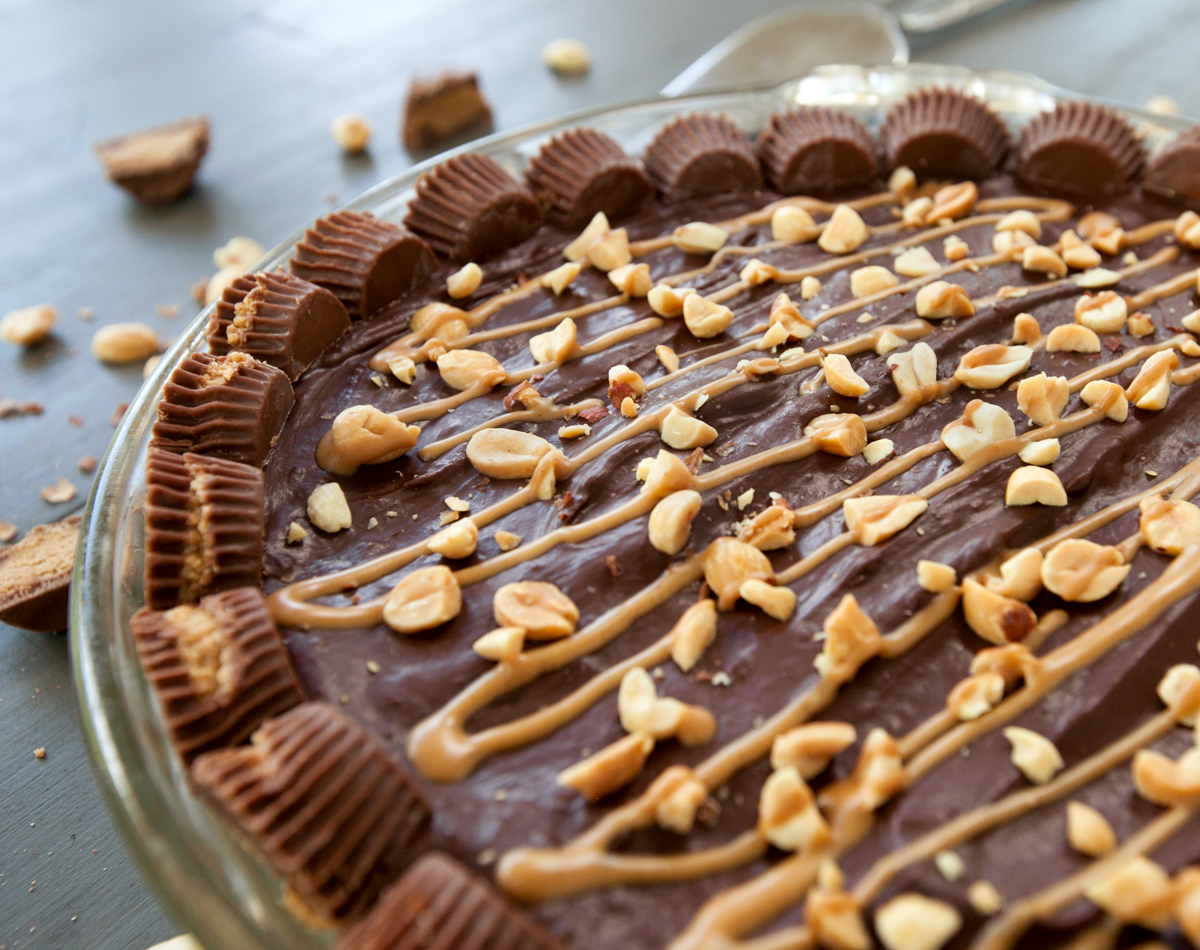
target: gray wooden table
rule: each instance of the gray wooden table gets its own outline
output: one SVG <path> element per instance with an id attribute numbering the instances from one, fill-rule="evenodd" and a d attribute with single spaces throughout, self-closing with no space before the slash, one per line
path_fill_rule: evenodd
<path id="1" fill-rule="evenodd" d="M 361 0 L 210 0 L 203 2 L 0 0 L 0 312 L 44 302 L 55 304 L 61 316 L 52 342 L 27 355 L 0 345 L 0 396 L 44 403 L 45 415 L 0 421 L 0 517 L 25 529 L 81 508 L 91 481 L 75 469 L 81 455 L 101 456 L 112 434 L 111 414 L 140 385 L 140 370 L 103 368 L 89 356 L 93 330 L 108 322 L 139 319 L 171 339 L 196 312 L 188 287 L 212 272 L 212 249 L 235 235 L 249 235 L 269 247 L 330 206 L 403 169 L 410 161 L 397 144 L 398 107 L 411 74 L 453 65 L 477 69 L 501 130 L 575 109 L 652 95 L 702 52 L 750 18 L 790 5 L 784 0 L 415 0 L 382 4 Z M 0 950 L 140 950 L 177 932 L 134 868 L 99 799 L 81 741 L 69 676 L 65 635 L 36 636 L 0 627 Z M 1067 88 L 1136 104 L 1168 92 L 1187 115 L 1200 116 L 1200 87 L 1194 81 L 1194 51 L 1200 38 L 1200 6 L 1192 0 L 1044 0 L 1014 4 L 942 35 L 913 40 L 913 59 L 1028 71 Z M 213 143 L 195 192 L 176 207 L 141 209 L 103 181 L 88 146 L 96 139 L 196 113 L 212 117 Z M 583 38 L 594 53 L 594 70 L 583 80 L 557 80 L 539 64 L 540 47 L 559 35 Z M 377 129 L 369 158 L 343 159 L 327 134 L 330 120 L 343 110 L 364 112 Z M 37 490 L 64 475 L 81 489 L 75 502 L 55 507 L 42 501 Z M 155 308 L 173 303 L 181 315 L 164 319 Z M 95 312 L 90 324 L 76 315 L 80 307 Z"/>

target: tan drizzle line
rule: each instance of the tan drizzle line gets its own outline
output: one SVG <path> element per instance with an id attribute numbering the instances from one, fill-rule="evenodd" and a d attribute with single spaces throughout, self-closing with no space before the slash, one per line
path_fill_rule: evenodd
<path id="1" fill-rule="evenodd" d="M 618 883 L 679 880 L 691 865 L 677 856 L 614 855 L 606 850 L 614 841 L 635 830 L 652 825 L 658 803 L 670 789 L 657 782 L 636 799 L 610 812 L 589 830 L 562 847 L 545 849 L 521 848 L 506 853 L 497 867 L 497 881 L 508 893 L 525 901 L 538 902 Z M 720 749 L 694 769 L 694 775 L 712 791 L 749 765 L 767 754 L 775 737 L 815 716 L 831 704 L 845 678 L 822 677 L 771 718 Z M 896 656 L 912 648 L 953 613 L 959 603 L 957 590 L 940 595 L 884 639 L 883 653 Z M 766 849 L 760 838 L 757 852 L 749 848 L 733 850 L 723 847 L 688 854 L 689 859 L 701 853 L 726 861 L 711 873 L 740 866 Z"/>
<path id="2" fill-rule="evenodd" d="M 574 418 L 587 409 L 603 405 L 602 400 L 591 398 L 561 408 L 552 404 L 541 407 L 505 413 L 487 420 L 452 436 L 430 443 L 418 452 L 418 457 L 423 461 L 432 461 L 459 445 L 469 441 L 474 434 L 485 429 L 530 422 L 544 422 L 560 419 Z"/>
<path id="3" fill-rule="evenodd" d="M 654 808 L 668 790 L 653 785 L 639 799 L 611 813 L 588 832 L 559 849 L 518 849 L 505 856 L 498 869 L 498 882 L 513 895 L 525 901 L 543 901 L 587 889 L 635 879 L 618 877 L 622 870 L 631 871 L 640 867 L 634 858 L 625 854 L 619 864 L 610 863 L 604 849 L 619 837 L 653 822 Z M 775 736 L 811 718 L 829 705 L 836 696 L 840 682 L 825 677 L 763 725 L 723 748 L 695 769 L 695 774 L 711 791 L 730 779 L 734 774 L 766 755 Z M 954 612 L 958 598 L 957 590 L 939 597 L 897 631 L 883 638 L 879 655 L 890 659 L 905 653 Z M 942 714 L 934 715 L 927 728 L 918 727 L 900 743 L 906 759 L 958 722 Z M 654 665 L 670 655 L 671 635 L 627 662 L 608 686 L 614 690 L 629 668 Z M 1085 520 L 1090 531 L 1098 530 L 1130 509 L 1120 501 Z M 1200 478 L 1200 457 L 1159 486 L 1162 491 L 1170 483 L 1188 485 Z M 801 562 L 811 568 L 846 543 L 847 533 L 834 538 Z M 1043 640 L 1067 619 L 1062 611 L 1050 611 L 1031 637 Z M 668 880 L 669 867 L 657 858 L 654 862 L 656 880 Z M 779 583 L 788 582 L 781 573 Z"/>
<path id="4" fill-rule="evenodd" d="M 422 541 L 342 570 L 288 585 L 271 595 L 268 602 L 276 622 L 289 626 L 346 629 L 374 625 L 381 616 L 381 602 L 376 600 L 345 607 L 332 607 L 311 603 L 315 599 L 366 585 L 404 567 L 429 551 L 427 541 Z M 597 440 L 567 461 L 571 472 L 617 445 L 648 431 L 656 430 L 674 404 L 691 412 L 700 398 L 718 396 L 749 380 L 745 373 L 733 373 L 717 379 L 652 412 L 642 414 L 628 425 L 603 439 Z M 526 505 L 538 501 L 536 490 L 528 483 L 506 498 L 470 516 L 479 529 Z M 829 347 L 827 351 L 850 355 L 874 349 L 885 328 L 881 327 Z M 775 375 L 787 375 L 817 365 L 821 355 L 814 351 L 780 363 Z M 927 322 L 917 320 L 886 328 L 906 339 L 917 340 L 933 330 Z"/>
<path id="5" fill-rule="evenodd" d="M 740 945 L 736 939 L 764 925 L 801 899 L 815 879 L 817 865 L 823 856 L 840 854 L 863 838 L 871 825 L 869 819 L 834 828 L 834 844 L 826 851 L 807 852 L 791 855 L 751 880 L 715 895 L 700 909 L 687 929 L 669 945 L 668 950 L 729 950 Z M 1076 656 L 1098 649 L 1098 655 L 1149 625 L 1163 612 L 1200 587 L 1200 547 L 1192 546 L 1173 561 L 1163 574 L 1115 612 L 1072 641 Z M 965 724 L 964 737 L 968 741 L 1007 721 L 1028 706 L 1015 710 L 1017 694 L 977 721 Z M 945 743 L 939 750 L 937 743 L 930 749 L 937 761 L 966 745 L 966 741 Z M 923 774 L 918 758 L 907 767 L 913 782 Z M 979 950 L 1007 950 L 1008 945 L 998 943 Z M 1146 833 L 1145 829 L 1123 847 L 1128 847 Z M 793 948 L 808 945 L 798 938 Z"/>
<path id="6" fill-rule="evenodd" d="M 1169 809 L 1147 824 L 1114 851 L 1054 885 L 1016 902 L 1001 915 L 988 924 L 972 945 L 972 950 L 1010 950 L 1033 923 L 1049 918 L 1083 895 L 1088 888 L 1104 880 L 1133 858 L 1154 851 L 1184 827 L 1200 808 L 1200 801 Z"/>

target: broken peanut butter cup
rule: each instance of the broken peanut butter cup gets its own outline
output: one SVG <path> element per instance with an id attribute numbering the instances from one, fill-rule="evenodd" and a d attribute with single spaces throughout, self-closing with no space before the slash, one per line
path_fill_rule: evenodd
<path id="1" fill-rule="evenodd" d="M 879 139 L 890 169 L 907 165 L 921 178 L 981 179 L 995 172 L 1010 148 L 1010 136 L 1002 120 L 985 104 L 972 97 L 951 89 L 925 89 L 911 94 L 892 107 L 879 131 Z"/>
<path id="2" fill-rule="evenodd" d="M 431 78 L 415 78 L 410 87 L 406 102 L 401 133 L 405 149 L 414 154 L 428 151 L 441 144 L 473 132 L 482 133 L 490 129 L 492 121 L 491 109 L 479 90 L 477 77 L 474 72 L 447 71 Z"/>
<path id="3" fill-rule="evenodd" d="M 145 516 L 145 600 L 151 609 L 167 609 L 183 603 L 192 603 L 209 594 L 237 587 L 260 585 L 262 567 L 264 506 L 262 473 L 259 469 L 242 463 L 190 453 L 181 455 L 159 448 L 149 448 L 147 460 Z"/>
<path id="4" fill-rule="evenodd" d="M 1200 126 L 1195 126 L 1181 133 L 1154 157 L 1144 175 L 1143 188 L 1147 191 L 1172 201 L 1200 201 Z"/>
<path id="5" fill-rule="evenodd" d="M 197 605 L 181 605 L 166 611 L 139 610 L 130 621 L 142 666 L 159 699 L 172 741 L 186 763 L 203 752 L 244 742 L 261 723 L 305 701 L 285 647 L 258 588 L 244 587 L 205 597 Z"/>
<path id="6" fill-rule="evenodd" d="M 762 177 L 753 148 L 745 134 L 724 115 L 698 113 L 679 118 L 661 129 L 643 153 L 643 166 L 658 190 L 671 202 L 723 193 L 756 191 L 762 188 Z"/>
<path id="7" fill-rule="evenodd" d="M 599 212 L 604 212 L 609 219 L 616 219 L 636 211 L 653 192 L 653 186 L 636 162 L 629 157 L 615 140 L 593 129 L 581 128 L 561 133 L 544 145 L 526 172 L 526 181 L 547 210 L 547 218 L 568 228 L 582 228 Z"/>
<path id="8" fill-rule="evenodd" d="M 24 629 L 43 632 L 62 630 L 68 626 L 68 594 L 81 518 L 75 515 L 56 523 L 32 527 L 20 542 L 13 545 L 0 547 L 0 622 Z"/>
<path id="9" fill-rule="evenodd" d="M 405 226 L 425 239 L 435 251 L 457 262 L 475 261 L 519 243 L 535 232 L 542 223 L 541 211 L 535 198 L 493 159 L 486 155 L 469 153 L 456 156 L 437 165 L 417 179 L 416 192 L 405 218 Z"/>
<path id="10" fill-rule="evenodd" d="M 398 950 L 417 947 L 450 947 L 474 950 L 559 950 L 561 944 L 531 918 L 500 896 L 490 884 L 443 852 L 431 852 L 426 854 L 382 894 L 371 913 L 336 945 L 336 950 Z"/>
<path id="11" fill-rule="evenodd" d="M 308 908 L 330 919 L 355 918 L 371 905 L 383 887 L 396 878 L 414 859 L 413 851 L 429 820 L 428 807 L 376 738 L 348 715 L 327 703 L 307 702 L 265 723 L 252 735 L 250 744 L 204 753 L 193 762 L 190 772 L 194 784 L 266 856 Z"/>
<path id="12" fill-rule="evenodd" d="M 200 116 L 99 142 L 92 146 L 109 179 L 139 201 L 149 204 L 166 204 L 180 199 L 191 189 L 195 175 L 208 147 L 209 137 L 208 119 Z"/>
<path id="13" fill-rule="evenodd" d="M 1024 181 L 1047 189 L 1085 195 L 1114 195 L 1122 193 L 1141 171 L 1145 161 L 1145 151 L 1128 122 L 1115 111 L 1095 103 L 1067 102 L 1034 118 L 1022 131 L 1019 146 L 1019 175 Z"/>
<path id="14" fill-rule="evenodd" d="M 364 212 L 336 211 L 316 220 L 297 247 L 289 265 L 293 275 L 330 290 L 343 304 L 351 317 L 368 317 L 393 301 L 434 270 L 436 262 L 428 244 L 403 228 Z"/>
<path id="15" fill-rule="evenodd" d="M 234 352 L 222 356 L 200 353 L 190 355 L 174 370 L 164 389 L 152 431 L 151 446 L 179 453 L 189 452 L 232 460 L 256 467 L 262 467 L 291 408 L 294 398 L 291 385 L 285 373 L 242 352 Z"/>
<path id="16" fill-rule="evenodd" d="M 280 369 L 294 382 L 350 324 L 349 316 L 341 301 L 331 291 L 283 271 L 241 276 L 224 290 L 211 316 L 207 337 L 210 351 L 218 356 L 239 350 Z"/>
<path id="17" fill-rule="evenodd" d="M 757 141 L 759 157 L 766 179 L 775 190 L 785 195 L 828 192 L 860 184 L 873 178 L 878 172 L 874 142 L 863 124 L 841 110 L 812 106 L 802 106 L 774 115 Z"/>

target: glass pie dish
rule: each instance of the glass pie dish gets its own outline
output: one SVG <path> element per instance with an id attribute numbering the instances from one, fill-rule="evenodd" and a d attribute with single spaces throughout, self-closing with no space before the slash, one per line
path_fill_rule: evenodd
<path id="1" fill-rule="evenodd" d="M 77 689 L 86 739 L 97 775 L 135 859 L 171 914 L 207 946 L 224 950 L 305 950 L 327 945 L 331 935 L 313 931 L 287 909 L 279 880 L 192 794 L 182 765 L 172 750 L 157 704 L 141 671 L 129 625 L 130 615 L 142 605 L 144 470 L 146 448 L 162 386 L 186 355 L 202 346 L 210 311 L 205 309 L 167 353 L 126 412 L 98 475 L 85 512 L 71 598 L 71 632 Z M 486 153 L 516 174 L 549 136 L 584 123 L 613 136 L 630 154 L 639 154 L 664 122 L 693 111 L 723 112 L 750 133 L 761 129 L 771 114 L 795 103 L 839 106 L 876 129 L 890 105 L 915 89 L 936 85 L 957 87 L 987 101 L 1009 123 L 1017 127 L 1068 95 L 1032 77 L 1005 73 L 975 73 L 949 67 L 920 65 L 904 67 L 830 66 L 773 88 L 658 99 L 581 113 L 472 143 L 463 149 Z M 379 185 L 344 206 L 396 221 L 402 218 L 419 175 L 445 154 Z M 1151 150 L 1187 125 L 1184 120 L 1122 109 L 1131 122 L 1145 133 Z M 272 269 L 285 265 L 302 233 L 297 233 L 259 261 L 255 269 Z"/>

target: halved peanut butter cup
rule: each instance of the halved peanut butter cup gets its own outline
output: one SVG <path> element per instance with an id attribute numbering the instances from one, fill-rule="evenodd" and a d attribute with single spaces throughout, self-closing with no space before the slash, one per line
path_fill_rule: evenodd
<path id="1" fill-rule="evenodd" d="M 773 116 L 756 143 L 764 175 L 775 190 L 786 195 L 821 193 L 842 189 L 868 181 L 878 173 L 874 142 L 864 124 L 841 110 L 812 106 L 801 106 Z"/>
<path id="2" fill-rule="evenodd" d="M 762 188 L 762 177 L 754 150 L 746 135 L 726 116 L 717 114 L 692 114 L 678 119 L 663 127 L 644 152 L 643 164 L 649 177 L 669 201 L 676 201 L 724 193 L 757 191 Z"/>
<path id="3" fill-rule="evenodd" d="M 405 218 L 405 226 L 426 240 L 435 251 L 457 262 L 476 261 L 520 243 L 536 231 L 542 222 L 541 210 L 532 194 L 509 175 L 494 159 L 482 154 L 469 153 L 459 155 L 439 164 L 418 179 L 416 193 Z"/>
<path id="4" fill-rule="evenodd" d="M 433 271 L 436 261 L 428 245 L 417 236 L 396 225 L 364 212 L 336 211 L 316 220 L 297 247 L 290 263 L 291 272 L 298 277 L 325 288 L 339 298 L 352 318 L 369 316 L 387 305 Z"/>
<path id="5" fill-rule="evenodd" d="M 1004 122 L 985 104 L 972 97 L 951 89 L 924 89 L 910 95 L 892 107 L 879 131 L 879 139 L 890 169 L 908 165 L 920 178 L 981 179 L 995 172 L 1010 148 L 1010 137 Z"/>
<path id="6" fill-rule="evenodd" d="M 208 332 L 209 350 L 217 356 L 236 351 L 244 352 L 285 372 L 293 383 L 314 362 L 328 345 L 349 328 L 350 319 L 341 301 L 330 291 L 283 271 L 242 276 L 224 290 L 211 316 Z"/>
<path id="7" fill-rule="evenodd" d="M 407 777 L 373 735 L 344 712 L 326 703 L 308 702 L 264 723 L 251 737 L 251 744 L 204 753 L 192 763 L 190 774 L 197 787 L 266 856 L 308 908 L 330 919 L 355 918 L 371 906 L 380 891 L 413 861 L 415 848 L 429 820 L 429 810 Z"/>
<path id="8" fill-rule="evenodd" d="M 263 482 L 261 470 L 242 463 L 190 453 L 181 455 L 161 448 L 149 448 L 147 462 L 145 516 L 145 602 L 151 609 L 167 609 L 223 590 L 260 584 L 263 552 Z"/>
<path id="9" fill-rule="evenodd" d="M 612 138 L 593 129 L 581 128 L 568 131 L 550 140 L 533 160 L 526 174 L 526 180 L 545 208 L 550 219 L 568 228 L 584 227 L 599 211 L 614 220 L 636 211 L 653 192 L 653 187 L 643 171 Z"/>
<path id="10" fill-rule="evenodd" d="M 160 702 L 173 743 L 186 763 L 205 751 L 241 743 L 266 720 L 305 701 L 286 648 L 266 608 L 261 592 L 256 587 L 244 587 L 205 597 L 197 605 L 182 605 L 166 611 L 139 610 L 130 621 L 144 671 Z"/>
<path id="11" fill-rule="evenodd" d="M 221 356 L 199 353 L 189 356 L 174 370 L 164 389 L 152 431 L 151 446 L 179 453 L 189 452 L 232 460 L 256 467 L 262 467 L 295 399 L 286 373 L 240 351 Z"/>

